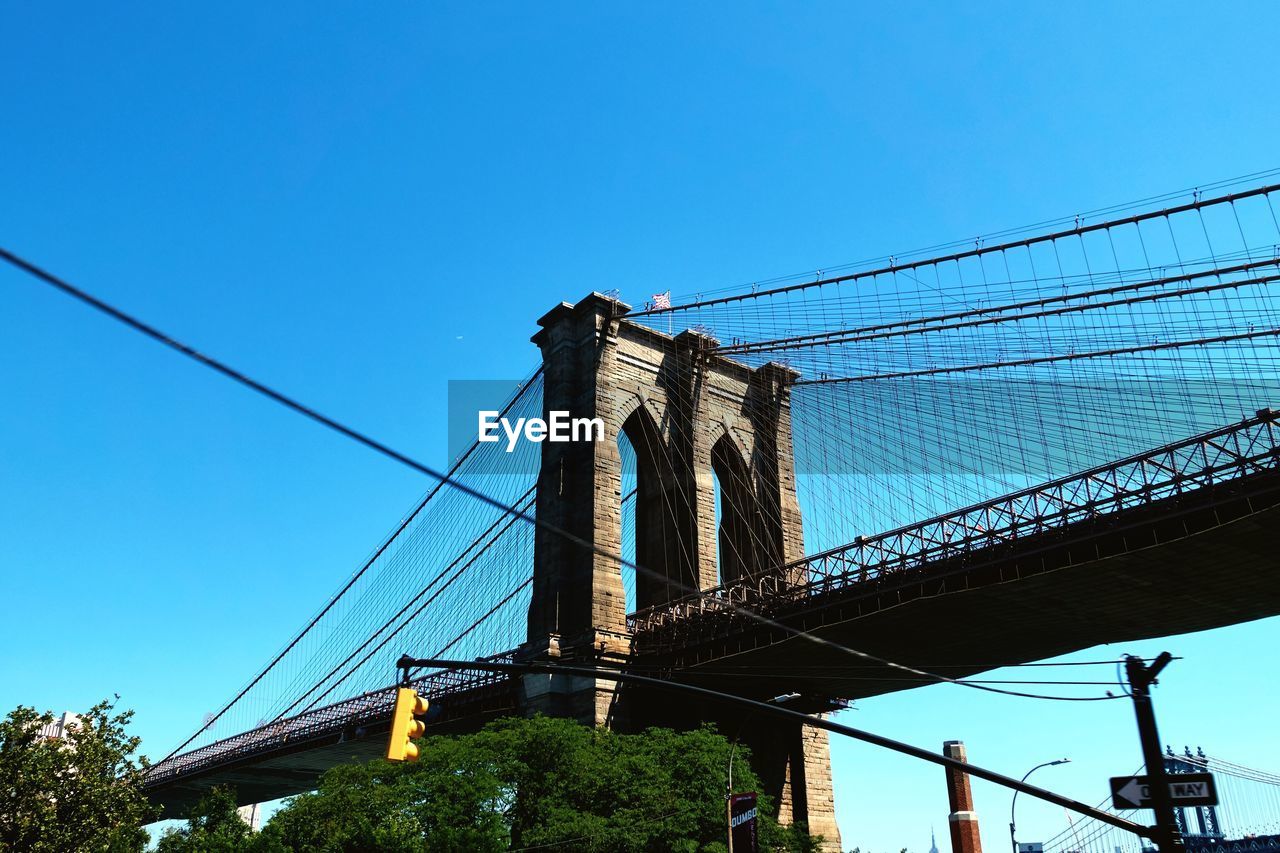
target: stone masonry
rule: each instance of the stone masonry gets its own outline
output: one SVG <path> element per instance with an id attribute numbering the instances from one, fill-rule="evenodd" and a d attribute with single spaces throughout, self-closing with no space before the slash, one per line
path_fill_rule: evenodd
<path id="1" fill-rule="evenodd" d="M 539 517 L 604 551 L 600 554 L 539 527 L 536 533 L 533 590 L 523 657 L 624 662 L 632 651 L 620 565 L 607 555 L 622 553 L 623 466 L 617 438 L 624 433 L 637 454 L 635 563 L 651 571 L 636 575 L 636 610 L 657 605 L 747 574 L 758 575 L 804 556 L 803 530 L 797 498 L 791 432 L 789 385 L 796 374 L 773 362 L 755 369 L 710 352 L 716 341 L 692 330 L 671 336 L 622 318 L 629 306 L 594 292 L 573 306 L 563 302 L 538 321 L 541 329 L 533 338 L 544 356 L 544 410 L 604 420 L 603 442 L 542 443 L 536 510 Z M 781 817 L 804 821 L 838 850 L 826 732 L 809 728 L 772 726 L 743 737 L 756 753 L 762 776 L 778 778 Z M 593 679 L 527 676 L 523 693 L 526 709 L 624 729 L 638 729 L 653 723 L 644 703 L 628 702 L 626 691 Z M 682 701 L 687 726 L 717 719 L 717 712 Z M 720 481 L 725 512 L 716 530 L 714 474 Z"/>

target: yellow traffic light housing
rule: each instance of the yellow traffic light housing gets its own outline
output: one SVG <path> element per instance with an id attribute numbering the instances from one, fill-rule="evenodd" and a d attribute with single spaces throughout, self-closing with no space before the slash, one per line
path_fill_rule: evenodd
<path id="1" fill-rule="evenodd" d="M 419 748 L 412 741 L 425 733 L 425 724 L 415 717 L 426 713 L 429 704 L 427 699 L 418 695 L 412 688 L 400 687 L 397 691 L 386 758 L 393 761 L 416 761 L 419 756 Z"/>

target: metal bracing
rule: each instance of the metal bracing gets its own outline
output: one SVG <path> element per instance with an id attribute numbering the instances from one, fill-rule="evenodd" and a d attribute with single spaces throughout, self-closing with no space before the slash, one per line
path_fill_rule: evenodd
<path id="1" fill-rule="evenodd" d="M 1267 408 L 1242 422 L 957 511 L 847 544 L 786 565 L 767 576 L 745 579 L 631 614 L 628 627 L 638 634 L 661 632 L 700 615 L 743 607 L 758 609 L 847 588 L 896 573 L 963 556 L 971 552 L 1135 508 L 1192 491 L 1280 468 L 1280 445 L 1277 441 L 1277 413 Z M 807 577 L 803 585 L 787 584 L 784 578 Z"/>
<path id="2" fill-rule="evenodd" d="M 181 777 L 189 777 L 249 757 L 289 750 L 310 742 L 338 737 L 348 730 L 383 722 L 389 719 L 395 696 L 396 685 L 387 687 L 264 725 L 158 763 L 146 772 L 145 787 L 158 787 Z M 446 670 L 427 674 L 413 681 L 419 692 L 437 701 L 507 685 L 511 678 L 503 674 L 473 670 Z M 513 651 L 483 659 L 487 661 L 512 661 Z"/>

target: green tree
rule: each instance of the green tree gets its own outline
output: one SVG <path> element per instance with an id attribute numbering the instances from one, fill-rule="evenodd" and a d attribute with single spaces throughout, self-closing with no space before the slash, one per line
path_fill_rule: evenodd
<path id="1" fill-rule="evenodd" d="M 167 829 L 161 836 L 156 847 L 157 853 L 231 853 L 248 849 L 252 831 L 239 814 L 236 795 L 233 789 L 225 787 L 215 787 L 192 807 L 185 827 Z"/>
<path id="2" fill-rule="evenodd" d="M 373 849 L 395 851 L 499 851 L 549 845 L 560 851 L 725 851 L 724 783 L 731 744 L 709 727 L 687 732 L 653 729 L 637 735 L 622 735 L 565 720 L 537 717 L 499 721 L 472 735 L 430 737 L 421 741 L 422 758 L 415 764 L 394 764 L 382 761 L 336 767 L 323 776 L 317 791 L 294 798 L 273 817 L 253 844 L 258 851 L 306 850 L 333 853 Z M 799 828 L 784 828 L 765 815 L 759 825 L 765 849 L 805 851 L 817 845 Z M 749 766 L 749 752 L 739 745 L 734 774 L 743 789 L 760 786 Z"/>
<path id="3" fill-rule="evenodd" d="M 142 794 L 141 783 L 147 759 L 135 756 L 140 740 L 125 733 L 133 711 L 114 712 L 105 700 L 80 716 L 79 723 L 71 725 L 65 738 L 56 739 L 41 735 L 40 729 L 54 721 L 51 713 L 40 714 L 30 707 L 19 706 L 0 722 L 0 849 L 31 851 L 136 851 L 144 848 L 147 838 L 142 826 L 157 815 Z"/>

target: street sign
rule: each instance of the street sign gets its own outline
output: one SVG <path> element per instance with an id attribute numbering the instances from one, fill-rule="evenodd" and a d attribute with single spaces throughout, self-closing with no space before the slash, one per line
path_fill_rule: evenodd
<path id="1" fill-rule="evenodd" d="M 1207 806 L 1218 804 L 1218 798 L 1212 775 L 1208 773 L 1168 774 L 1168 786 L 1172 803 L 1176 807 Z M 1152 804 L 1148 776 L 1111 777 L 1110 782 L 1114 807 L 1120 809 L 1150 808 Z"/>
<path id="2" fill-rule="evenodd" d="M 729 799 L 728 807 L 729 829 L 729 850 L 733 853 L 758 853 L 757 824 L 757 793 L 747 793 L 733 794 Z"/>

